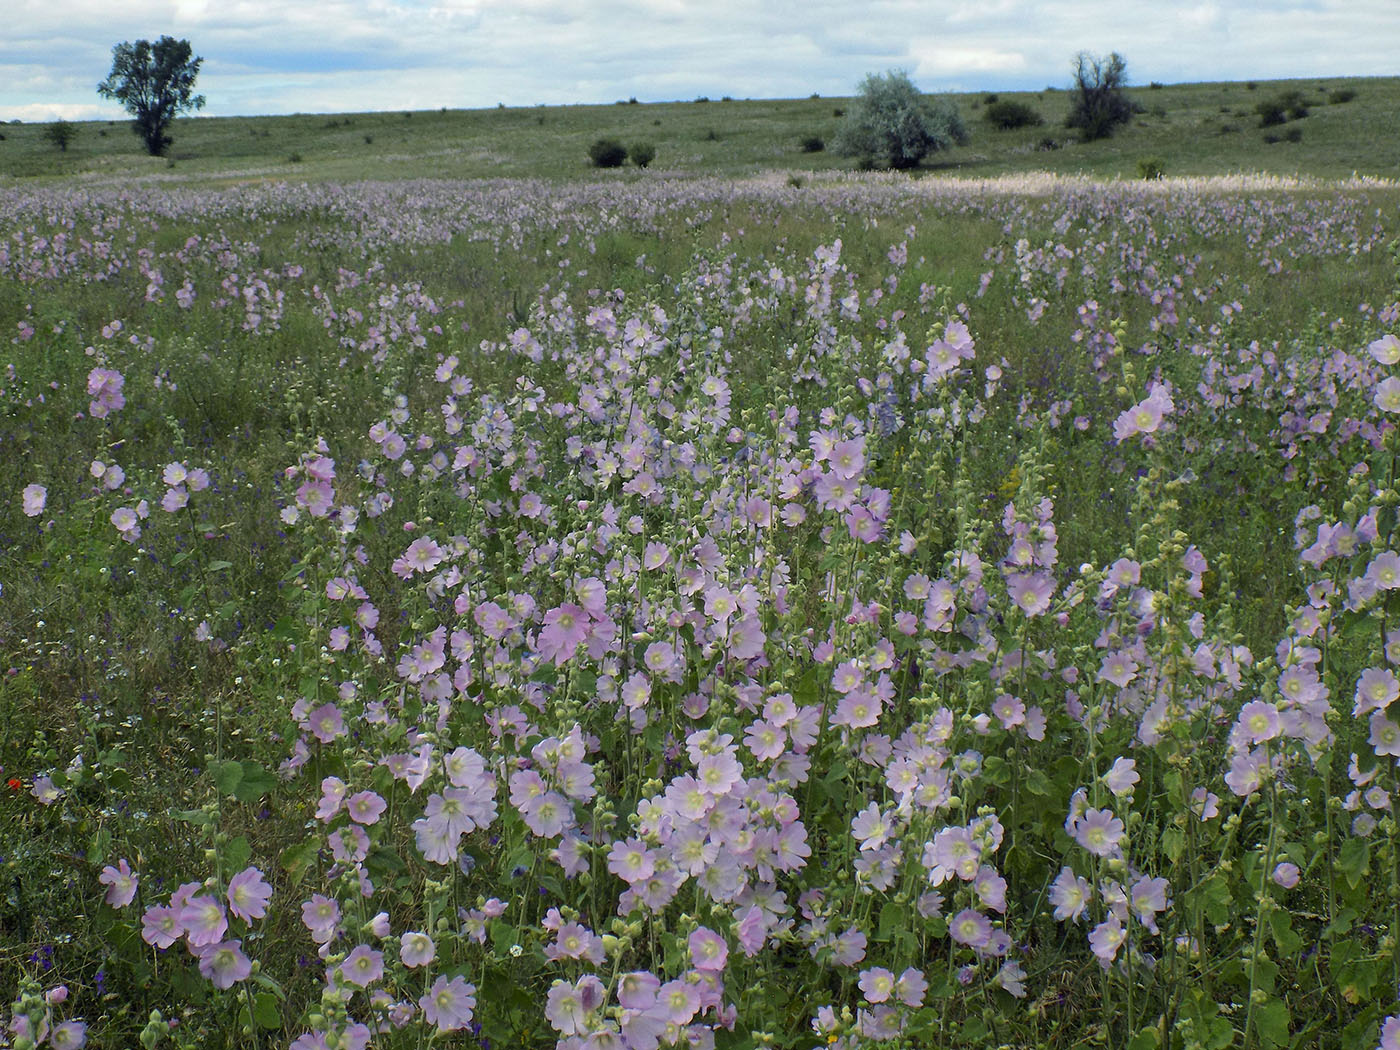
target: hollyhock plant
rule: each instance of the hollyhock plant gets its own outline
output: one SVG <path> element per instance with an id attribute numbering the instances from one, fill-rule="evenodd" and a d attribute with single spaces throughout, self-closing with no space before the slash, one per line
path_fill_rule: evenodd
<path id="1" fill-rule="evenodd" d="M 126 859 L 122 858 L 115 867 L 110 865 L 104 867 L 98 878 L 99 883 L 109 886 L 104 899 L 110 905 L 117 908 L 127 907 L 134 900 L 140 879 L 131 869 Z"/>

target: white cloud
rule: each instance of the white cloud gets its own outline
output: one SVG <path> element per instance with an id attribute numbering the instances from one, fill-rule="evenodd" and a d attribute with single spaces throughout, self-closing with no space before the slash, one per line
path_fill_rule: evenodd
<path id="1" fill-rule="evenodd" d="M 188 39 L 205 61 L 198 88 L 210 99 L 205 113 L 278 112 L 609 101 L 634 95 L 645 100 L 729 94 L 739 97 L 794 97 L 851 93 L 865 73 L 907 67 L 925 90 L 994 90 L 1068 83 L 1071 58 L 1079 50 L 1122 53 L 1135 82 L 1390 74 L 1400 27 L 1400 2 L 1391 0 L 1198 0 L 862 0 L 543 0 L 318 0 L 314 4 L 249 0 L 9 0 L 0 52 L 0 119 L 49 112 L 112 117 L 120 111 L 96 99 L 94 86 L 108 71 L 113 43 L 168 34 Z"/>

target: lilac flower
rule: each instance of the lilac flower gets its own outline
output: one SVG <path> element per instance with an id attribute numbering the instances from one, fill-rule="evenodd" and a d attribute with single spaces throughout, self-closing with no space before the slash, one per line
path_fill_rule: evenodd
<path id="1" fill-rule="evenodd" d="M 447 977 L 440 975 L 425 995 L 418 1000 L 428 1023 L 436 1026 L 439 1032 L 448 1032 L 462 1029 L 470 1023 L 476 1003 L 475 994 L 476 988 L 460 976 L 454 977 L 449 981 Z"/>
<path id="2" fill-rule="evenodd" d="M 263 918 L 266 913 L 266 906 L 273 893 L 272 887 L 265 881 L 263 874 L 258 868 L 250 866 L 237 874 L 228 882 L 227 895 L 230 911 L 245 922 Z"/>
<path id="3" fill-rule="evenodd" d="M 971 909 L 963 909 L 949 923 L 949 935 L 956 942 L 977 949 L 987 946 L 993 933 L 992 923 L 983 914 Z"/>
<path id="4" fill-rule="evenodd" d="M 125 907 L 133 901 L 138 887 L 139 877 L 130 868 L 126 859 L 122 857 L 116 867 L 105 865 L 98 879 L 99 883 L 109 887 L 105 896 L 106 903 L 117 908 Z"/>
<path id="5" fill-rule="evenodd" d="M 37 517 L 42 513 L 46 505 L 47 489 L 42 485 L 36 483 L 26 486 L 22 491 L 22 509 L 24 514 L 30 517 Z"/>
<path id="6" fill-rule="evenodd" d="M 142 917 L 142 939 L 155 948 L 169 948 L 183 935 L 184 931 L 178 920 L 175 908 L 164 906 L 153 906 L 146 909 Z"/>
<path id="7" fill-rule="evenodd" d="M 343 716 L 336 705 L 327 703 L 310 712 L 308 717 L 312 734 L 322 743 L 329 744 L 339 737 L 345 735 L 346 730 Z"/>
<path id="8" fill-rule="evenodd" d="M 1065 865 L 1052 884 L 1049 893 L 1049 902 L 1055 906 L 1054 917 L 1057 921 L 1073 920 L 1078 921 L 1092 897 L 1092 886 L 1086 879 L 1076 876 L 1072 869 Z"/>
<path id="9" fill-rule="evenodd" d="M 1105 857 L 1114 855 L 1117 851 L 1125 829 L 1122 821 L 1113 814 L 1111 810 L 1100 810 L 1088 808 L 1078 822 L 1075 829 L 1074 836 L 1077 842 L 1095 856 Z"/>
<path id="10" fill-rule="evenodd" d="M 882 967 L 872 967 L 861 972 L 859 977 L 858 984 L 867 1002 L 874 1004 L 885 1002 L 890 998 L 895 986 L 895 978 L 892 972 Z"/>
<path id="11" fill-rule="evenodd" d="M 1135 785 L 1139 782 L 1140 777 L 1135 768 L 1135 760 L 1124 757 L 1118 757 L 1109 771 L 1103 775 L 1103 780 L 1106 786 L 1117 796 L 1127 796 L 1131 795 Z"/>
<path id="12" fill-rule="evenodd" d="M 1383 1023 L 1380 1035 L 1380 1042 L 1376 1050 L 1400 1050 L 1400 1013 L 1386 1018 Z"/>
<path id="13" fill-rule="evenodd" d="M 1272 703 L 1257 700 L 1243 706 L 1239 716 L 1239 725 L 1250 744 L 1258 744 L 1274 738 L 1281 732 L 1281 722 L 1278 708 Z"/>
<path id="14" fill-rule="evenodd" d="M 347 810 L 351 820 L 363 825 L 374 825 L 387 808 L 387 804 L 381 796 L 372 791 L 364 791 L 351 796 L 347 801 Z"/>
<path id="15" fill-rule="evenodd" d="M 1384 711 L 1376 711 L 1371 714 L 1370 725 L 1370 735 L 1368 740 L 1378 756 L 1385 755 L 1400 757 L 1400 724 L 1385 717 Z"/>
<path id="16" fill-rule="evenodd" d="M 435 945 L 432 939 L 425 933 L 414 931 L 403 933 L 400 939 L 400 959 L 407 968 L 414 968 L 424 966 L 433 961 L 435 957 Z"/>
<path id="17" fill-rule="evenodd" d="M 78 1050 L 86 1044 L 87 1029 L 85 1023 L 77 1020 L 70 1020 L 56 1025 L 49 1036 L 49 1041 L 54 1050 Z"/>
<path id="18" fill-rule="evenodd" d="M 204 946 L 198 953 L 198 967 L 201 974 L 212 981 L 215 987 L 225 990 L 251 976 L 251 962 L 241 949 L 241 940 L 232 940 Z"/>
<path id="19" fill-rule="evenodd" d="M 334 938 L 338 928 L 341 916 L 339 905 L 335 900 L 315 893 L 311 899 L 302 904 L 302 922 L 312 934 L 312 940 L 324 945 Z"/>
<path id="20" fill-rule="evenodd" d="M 1167 891 L 1170 883 L 1164 878 L 1149 878 L 1143 875 L 1132 887 L 1130 893 L 1130 905 L 1133 915 L 1151 932 L 1155 934 L 1159 932 L 1155 922 L 1155 916 L 1168 908 Z"/>
<path id="21" fill-rule="evenodd" d="M 1374 402 L 1381 411 L 1389 413 L 1395 413 L 1400 412 L 1400 378 L 1392 376 L 1385 379 L 1378 383 L 1375 389 Z"/>
<path id="22" fill-rule="evenodd" d="M 178 919 L 186 934 L 189 944 L 196 948 L 215 944 L 222 939 L 227 930 L 227 919 L 222 905 L 215 898 L 205 895 L 191 898 L 178 914 Z"/>
<path id="23" fill-rule="evenodd" d="M 1118 915 L 1114 913 L 1105 921 L 1096 926 L 1090 935 L 1089 941 L 1093 954 L 1099 958 L 1101 966 L 1106 969 L 1113 961 L 1125 937 L 1124 930 Z"/>
<path id="24" fill-rule="evenodd" d="M 362 988 L 366 987 L 383 976 L 383 954 L 364 945 L 357 945 L 341 964 L 340 971 L 345 980 Z"/>
<path id="25" fill-rule="evenodd" d="M 1358 717 L 1370 711 L 1378 710 L 1385 711 L 1400 695 L 1400 681 L 1393 672 L 1386 668 L 1368 668 L 1362 672 L 1357 683 L 1353 715 Z"/>
<path id="26" fill-rule="evenodd" d="M 904 1004 L 912 1008 L 921 1006 L 928 989 L 928 983 L 921 971 L 910 966 L 902 972 L 894 987 L 894 993 Z"/>
<path id="27" fill-rule="evenodd" d="M 1301 872 L 1297 865 L 1286 861 L 1276 865 L 1271 877 L 1276 884 L 1285 889 L 1293 889 L 1300 880 Z"/>
<path id="28" fill-rule="evenodd" d="M 700 972 L 723 972 L 727 961 L 728 947 L 724 939 L 715 932 L 704 927 L 701 927 L 692 932 L 688 940 L 688 946 L 693 967 Z"/>

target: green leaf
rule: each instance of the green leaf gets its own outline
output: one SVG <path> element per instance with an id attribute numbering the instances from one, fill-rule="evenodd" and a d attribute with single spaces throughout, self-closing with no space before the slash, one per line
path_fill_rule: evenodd
<path id="1" fill-rule="evenodd" d="M 1167 858 L 1174 863 L 1178 861 L 1183 851 L 1185 842 L 1185 833 L 1178 828 L 1169 828 L 1164 830 L 1161 836 L 1162 848 Z"/>
<path id="2" fill-rule="evenodd" d="M 1030 794 L 1043 797 L 1051 793 L 1053 789 L 1053 784 L 1047 775 L 1040 768 L 1032 768 L 1026 776 L 1024 782 L 1026 789 Z"/>
<path id="3" fill-rule="evenodd" d="M 1290 1016 L 1286 1004 L 1281 1000 L 1276 999 L 1262 1005 L 1255 1015 L 1255 1026 L 1262 1046 L 1270 1048 L 1288 1045 L 1290 1035 Z"/>
<path id="4" fill-rule="evenodd" d="M 316 857 L 317 849 L 314 840 L 309 839 L 291 846 L 281 854 L 280 861 L 282 868 L 286 871 L 294 886 L 298 884 L 304 876 Z"/>
<path id="5" fill-rule="evenodd" d="M 238 836 L 226 845 L 224 855 L 224 862 L 229 871 L 236 873 L 244 869 L 251 857 L 251 846 L 246 836 Z"/>
<path id="6" fill-rule="evenodd" d="M 231 795 L 236 791 L 243 778 L 244 773 L 242 764 L 235 760 L 227 760 L 211 765 L 210 771 L 216 786 L 222 794 Z"/>
<path id="7" fill-rule="evenodd" d="M 111 832 L 105 827 L 99 829 L 92 837 L 86 855 L 87 862 L 91 865 L 101 864 L 105 861 L 112 839 Z"/>
<path id="8" fill-rule="evenodd" d="M 1281 908 L 1270 912 L 1270 922 L 1273 935 L 1281 956 L 1286 957 L 1293 955 L 1296 951 L 1302 947 L 1303 939 L 1292 929 L 1290 913 Z"/>
<path id="9" fill-rule="evenodd" d="M 889 942 L 898 931 L 908 923 L 908 911 L 892 901 L 884 904 L 880 912 L 878 931 L 876 940 L 882 942 Z"/>
<path id="10" fill-rule="evenodd" d="M 1369 857 L 1370 845 L 1366 839 L 1352 838 L 1346 841 L 1339 852 L 1336 864 L 1337 870 L 1344 874 L 1348 882 L 1353 889 L 1358 887 L 1369 869 Z"/>
<path id="11" fill-rule="evenodd" d="M 277 998 L 269 992 L 260 992 L 254 997 L 253 1018 L 260 1027 L 270 1030 L 276 1030 L 281 1029 L 283 1025 L 281 1011 Z"/>
<path id="12" fill-rule="evenodd" d="M 247 803 L 257 802 L 262 796 L 271 792 L 276 784 L 275 778 L 258 763 L 249 761 L 240 764 L 241 778 L 233 793 L 238 800 Z"/>
<path id="13" fill-rule="evenodd" d="M 233 563 L 225 560 L 218 560 L 209 563 L 207 567 L 207 571 L 212 572 L 217 572 L 226 570 L 232 567 Z"/>
<path id="14" fill-rule="evenodd" d="M 1159 1031 L 1154 1027 L 1146 1027 L 1139 1030 L 1127 1044 L 1126 1050 L 1156 1050 L 1160 1045 Z"/>

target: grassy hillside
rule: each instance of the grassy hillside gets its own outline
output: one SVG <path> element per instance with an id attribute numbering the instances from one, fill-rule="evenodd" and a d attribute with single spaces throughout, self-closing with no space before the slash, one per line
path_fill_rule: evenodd
<path id="1" fill-rule="evenodd" d="M 81 122 L 76 140 L 62 153 L 47 141 L 43 123 L 0 127 L 0 177 L 82 176 L 117 179 L 165 172 L 306 179 L 529 176 L 567 178 L 590 173 L 586 147 L 601 136 L 656 146 L 655 173 L 737 174 L 772 169 L 802 171 L 850 167 L 853 161 L 825 152 L 804 152 L 801 140 L 814 136 L 830 142 L 849 99 L 811 98 L 802 100 L 714 101 L 244 118 L 199 118 L 177 121 L 170 158 L 147 158 L 124 121 Z M 1035 170 L 1134 178 L 1140 161 L 1157 158 L 1171 176 L 1252 171 L 1331 177 L 1358 174 L 1400 178 L 1400 78 L 1334 78 L 1320 80 L 1192 84 L 1130 89 L 1142 112 L 1111 140 L 1082 144 L 1064 126 L 1069 94 L 1063 90 L 999 93 L 1000 99 L 1024 102 L 1042 114 L 1044 125 L 1009 131 L 994 130 L 984 118 L 988 94 L 953 95 L 973 130 L 972 143 L 937 156 L 922 170 L 980 176 Z M 1260 127 L 1258 103 L 1297 90 L 1308 104 L 1308 115 L 1275 127 Z"/>

